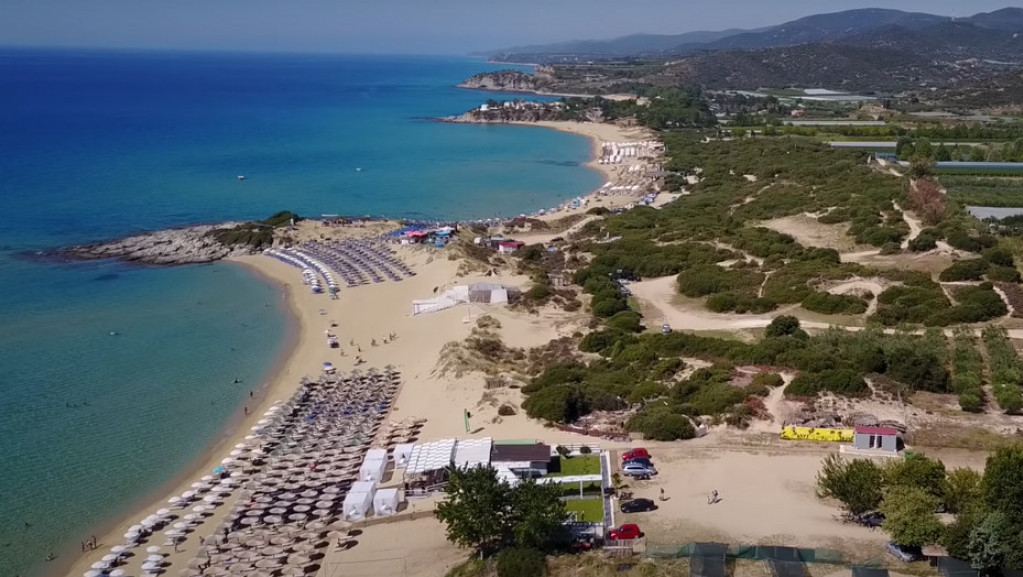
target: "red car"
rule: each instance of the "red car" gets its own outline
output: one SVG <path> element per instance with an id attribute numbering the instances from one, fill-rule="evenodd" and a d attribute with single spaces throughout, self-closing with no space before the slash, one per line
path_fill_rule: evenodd
<path id="1" fill-rule="evenodd" d="M 622 461 L 628 461 L 633 459 L 640 458 L 650 459 L 650 453 L 644 448 L 638 447 L 630 450 L 622 454 Z"/>
<path id="2" fill-rule="evenodd" d="M 629 540 L 638 538 L 644 536 L 637 524 L 625 524 L 616 529 L 612 529 L 609 534 L 610 540 Z"/>

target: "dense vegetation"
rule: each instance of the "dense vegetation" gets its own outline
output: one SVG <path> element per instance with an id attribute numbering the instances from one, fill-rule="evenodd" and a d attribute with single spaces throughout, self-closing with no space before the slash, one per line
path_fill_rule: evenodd
<path id="1" fill-rule="evenodd" d="M 1016 444 L 996 450 L 987 460 L 983 474 L 970 469 L 947 470 L 942 462 L 917 454 L 885 464 L 861 459 L 846 461 L 836 455 L 826 457 L 817 478 L 817 492 L 820 497 L 837 499 L 849 514 L 854 516 L 878 510 L 884 515 L 883 528 L 894 542 L 907 546 L 944 545 L 951 556 L 966 560 L 983 574 L 995 574 L 1004 569 L 1023 570 L 1023 486 L 1019 481 L 1023 476 L 1023 445 Z M 940 506 L 956 516 L 954 522 L 947 525 L 942 523 L 935 512 Z"/>
<path id="2" fill-rule="evenodd" d="M 299 216 L 289 211 L 281 211 L 264 220 L 244 223 L 228 229 L 219 229 L 210 231 L 209 235 L 222 244 L 230 246 L 239 245 L 249 246 L 253 251 L 271 247 L 273 243 L 273 229 L 289 225 L 293 218 L 296 222 L 301 220 Z"/>

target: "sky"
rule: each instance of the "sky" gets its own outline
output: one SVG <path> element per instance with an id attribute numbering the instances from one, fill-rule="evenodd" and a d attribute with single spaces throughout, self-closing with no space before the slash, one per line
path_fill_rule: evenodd
<path id="1" fill-rule="evenodd" d="M 429 54 L 460 54 L 520 45 L 586 39 L 605 39 L 636 33 L 669 33 L 769 26 L 813 14 L 877 6 L 961 17 L 1005 7 L 1016 0 L 900 0 L 896 3 L 875 0 L 567 0 L 0 0 L 0 45 L 251 51 Z"/>

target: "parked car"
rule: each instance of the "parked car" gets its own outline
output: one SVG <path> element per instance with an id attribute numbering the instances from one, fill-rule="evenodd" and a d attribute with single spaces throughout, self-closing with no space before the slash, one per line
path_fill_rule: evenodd
<path id="1" fill-rule="evenodd" d="M 627 463 L 622 466 L 622 474 L 628 476 L 638 478 L 648 478 L 658 473 L 654 467 L 648 467 L 638 463 Z"/>
<path id="2" fill-rule="evenodd" d="M 661 328 L 663 334 L 667 334 L 672 333 L 672 329 L 670 325 L 668 324 L 663 324 Z"/>
<path id="3" fill-rule="evenodd" d="M 609 538 L 612 540 L 629 540 L 638 538 L 644 535 L 637 524 L 625 524 L 618 528 L 612 529 L 609 533 Z"/>
<path id="4" fill-rule="evenodd" d="M 620 509 L 624 513 L 635 513 L 651 511 L 657 509 L 657 507 L 653 500 L 649 499 L 641 498 L 621 503 Z"/>
<path id="5" fill-rule="evenodd" d="M 623 462 L 631 460 L 637 458 L 645 458 L 650 459 L 651 457 L 650 453 L 646 449 L 641 447 L 637 447 L 630 450 L 622 454 L 622 458 Z"/>
<path id="6" fill-rule="evenodd" d="M 639 464 L 645 467 L 650 468 L 654 468 L 654 466 L 650 459 L 641 457 L 637 457 L 624 462 L 623 463 L 623 467 L 628 464 L 633 463 Z"/>
<path id="7" fill-rule="evenodd" d="M 886 547 L 889 554 L 904 562 L 911 562 L 923 559 L 921 548 L 901 545 L 889 542 Z"/>

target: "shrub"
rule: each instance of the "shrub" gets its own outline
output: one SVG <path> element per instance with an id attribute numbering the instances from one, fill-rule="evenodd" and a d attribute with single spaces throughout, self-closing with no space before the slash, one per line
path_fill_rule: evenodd
<path id="1" fill-rule="evenodd" d="M 967 232 L 960 229 L 956 229 L 946 233 L 946 241 L 954 248 L 970 252 L 980 252 L 987 248 L 991 248 L 997 244 L 997 239 L 990 235 L 984 235 L 972 236 Z"/>
<path id="2" fill-rule="evenodd" d="M 1018 414 L 1023 408 L 1023 395 L 1018 385 L 1002 383 L 993 385 L 993 394 L 999 405 L 1006 414 Z"/>
<path id="3" fill-rule="evenodd" d="M 525 297 L 530 300 L 537 301 L 543 300 L 550 296 L 552 293 L 551 287 L 547 284 L 539 283 L 530 288 L 525 294 Z"/>
<path id="4" fill-rule="evenodd" d="M 592 448 L 587 445 L 582 445 L 579 450 L 580 454 L 583 455 L 588 455 L 592 453 Z"/>
<path id="5" fill-rule="evenodd" d="M 815 373 L 802 373 L 794 379 L 785 390 L 785 396 L 806 397 L 812 397 L 825 391 L 847 396 L 862 396 L 869 393 L 869 388 L 863 378 L 855 372 L 847 369 L 838 369 L 836 370 L 827 370 Z"/>
<path id="6" fill-rule="evenodd" d="M 933 229 L 924 229 L 919 233 L 917 237 L 909 241 L 908 246 L 909 250 L 913 252 L 924 252 L 935 249 L 937 246 L 937 236 Z"/>
<path id="7" fill-rule="evenodd" d="M 1012 267 L 1000 266 L 990 266 L 985 275 L 988 280 L 998 282 L 1019 283 L 1021 280 L 1021 276 L 1018 270 Z"/>
<path id="8" fill-rule="evenodd" d="M 782 376 L 776 373 L 758 373 L 752 380 L 752 384 L 765 386 L 773 388 L 785 384 Z"/>
<path id="9" fill-rule="evenodd" d="M 497 413 L 501 416 L 512 416 L 516 414 L 516 410 L 510 405 L 506 404 L 502 404 L 498 409 Z"/>
<path id="10" fill-rule="evenodd" d="M 542 551 L 529 548 L 512 548 L 503 550 L 497 555 L 496 566 L 498 577 L 544 577 L 547 573 L 546 557 Z"/>
<path id="11" fill-rule="evenodd" d="M 810 295 L 803 300 L 802 305 L 806 309 L 811 311 L 829 315 L 842 314 L 849 314 L 851 315 L 862 314 L 867 311 L 867 303 L 861 298 L 850 295 L 844 295 L 832 294 L 824 292 L 817 292 Z"/>
<path id="12" fill-rule="evenodd" d="M 983 401 L 979 394 L 973 390 L 968 390 L 958 394 L 958 400 L 961 410 L 968 412 L 981 412 L 983 409 Z"/>
<path id="13" fill-rule="evenodd" d="M 1005 267 L 1015 267 L 1014 259 L 1010 251 L 1001 247 L 993 247 L 983 251 L 982 255 L 985 260 L 994 265 Z"/>
<path id="14" fill-rule="evenodd" d="M 523 404 L 528 416 L 538 419 L 553 422 L 568 423 L 589 412 L 585 399 L 576 387 L 566 384 L 559 384 L 546 387 L 530 394 Z"/>
<path id="15" fill-rule="evenodd" d="M 766 328 L 765 333 L 765 337 L 779 337 L 789 335 L 796 335 L 800 333 L 805 334 L 802 330 L 800 324 L 799 319 L 793 316 L 787 315 L 775 317 Z"/>
<path id="16" fill-rule="evenodd" d="M 641 318 L 639 314 L 630 310 L 618 312 L 607 321 L 609 329 L 625 332 L 641 332 L 644 328 L 641 323 Z"/>
<path id="17" fill-rule="evenodd" d="M 599 353 L 609 348 L 620 340 L 624 334 L 621 330 L 609 329 L 608 330 L 596 331 L 586 334 L 580 342 L 579 347 L 581 351 L 586 352 Z"/>
<path id="18" fill-rule="evenodd" d="M 629 394 L 628 399 L 629 403 L 637 403 L 662 396 L 666 392 L 666 388 L 661 384 L 650 381 L 646 381 L 635 386 Z"/>
<path id="19" fill-rule="evenodd" d="M 940 273 L 939 278 L 942 282 L 971 281 L 979 281 L 988 269 L 989 265 L 984 259 L 971 259 L 956 262 Z"/>
<path id="20" fill-rule="evenodd" d="M 662 410 L 648 411 L 644 410 L 639 412 L 631 418 L 628 424 L 629 431 L 642 433 L 645 439 L 667 441 L 691 439 L 695 436 L 695 429 L 689 418 L 682 414 L 667 412 Z"/>

